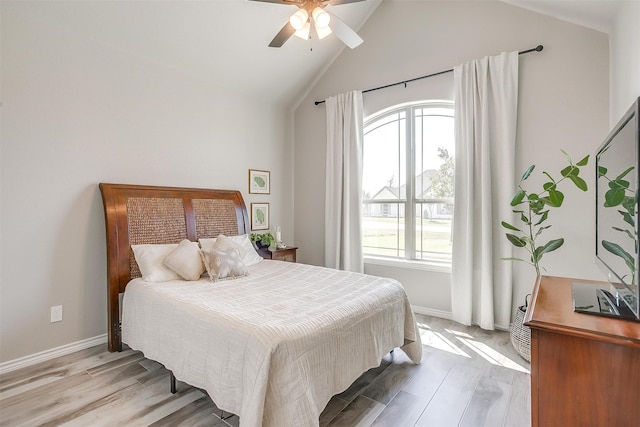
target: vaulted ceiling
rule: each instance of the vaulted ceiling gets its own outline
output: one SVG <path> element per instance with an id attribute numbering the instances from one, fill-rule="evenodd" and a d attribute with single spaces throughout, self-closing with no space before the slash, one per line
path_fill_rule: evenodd
<path id="1" fill-rule="evenodd" d="M 252 95 L 287 105 L 321 74 L 346 47 L 332 35 L 321 41 L 305 41 L 293 37 L 281 48 L 271 48 L 267 45 L 296 9 L 295 6 L 245 0 L 171 1 L 146 2 L 138 1 L 52 1 L 31 3 L 28 9 L 29 19 L 44 20 L 64 31 L 69 31 L 130 55 L 166 66 L 213 87 Z M 562 1 L 538 0 L 503 0 L 509 3 L 603 31 L 608 31 L 613 21 L 617 0 Z M 368 0 L 350 4 L 326 7 L 357 31 L 379 5 L 381 0 Z M 387 1 L 412 1 L 408 0 L 382 0 Z"/>
<path id="2" fill-rule="evenodd" d="M 602 32 L 610 32 L 612 27 L 618 5 L 625 0 L 501 0 L 508 3 L 574 23 L 598 30 Z"/>

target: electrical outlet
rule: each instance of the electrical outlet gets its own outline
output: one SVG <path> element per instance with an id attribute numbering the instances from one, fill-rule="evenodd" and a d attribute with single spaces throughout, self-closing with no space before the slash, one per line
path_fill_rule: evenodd
<path id="1" fill-rule="evenodd" d="M 50 310 L 50 316 L 51 320 L 50 321 L 51 323 L 58 322 L 62 321 L 63 315 L 63 309 L 62 305 L 58 305 L 60 306 L 52 306 Z"/>

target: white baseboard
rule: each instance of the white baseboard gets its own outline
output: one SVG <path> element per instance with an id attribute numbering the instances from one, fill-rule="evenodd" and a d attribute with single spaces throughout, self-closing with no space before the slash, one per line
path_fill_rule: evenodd
<path id="1" fill-rule="evenodd" d="M 414 313 L 443 318 L 448 320 L 452 320 L 452 314 L 451 312 L 434 309 L 418 306 L 412 305 L 411 307 Z"/>
<path id="2" fill-rule="evenodd" d="M 422 314 L 430 316 L 437 317 L 449 320 L 453 320 L 451 312 L 417 306 L 412 305 L 412 311 L 415 313 Z M 511 328 L 510 326 L 494 325 L 495 330 L 505 331 L 509 332 Z"/>
<path id="3" fill-rule="evenodd" d="M 0 363 L 0 375 L 12 371 L 46 361 L 78 351 L 108 342 L 106 333 L 98 336 L 79 341 L 37 353 L 9 361 Z"/>

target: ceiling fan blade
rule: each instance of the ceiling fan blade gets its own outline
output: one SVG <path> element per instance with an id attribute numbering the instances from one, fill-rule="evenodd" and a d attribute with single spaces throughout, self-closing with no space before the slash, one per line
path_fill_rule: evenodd
<path id="1" fill-rule="evenodd" d="M 288 21 L 270 43 L 268 47 L 281 47 L 295 32 L 295 30 Z"/>
<path id="2" fill-rule="evenodd" d="M 352 29 L 346 24 L 333 14 L 327 11 L 331 16 L 330 24 L 329 25 L 332 30 L 335 34 L 337 38 L 347 45 L 349 48 L 353 49 L 363 43 L 363 39 Z"/>

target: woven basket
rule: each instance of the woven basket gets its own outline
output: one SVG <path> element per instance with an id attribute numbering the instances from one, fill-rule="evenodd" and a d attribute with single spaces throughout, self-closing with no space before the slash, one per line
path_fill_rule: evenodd
<path id="1" fill-rule="evenodd" d="M 530 295 L 525 296 L 525 305 L 517 307 L 515 318 L 511 326 L 510 332 L 511 342 L 515 349 L 523 358 L 529 362 L 531 361 L 531 332 L 529 328 L 523 324 L 524 319 L 528 303 L 527 299 Z"/>

